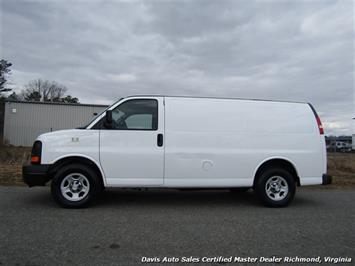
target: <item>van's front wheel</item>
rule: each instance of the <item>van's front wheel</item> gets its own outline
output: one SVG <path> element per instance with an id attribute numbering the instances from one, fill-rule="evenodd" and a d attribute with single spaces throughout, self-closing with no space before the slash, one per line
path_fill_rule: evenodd
<path id="1" fill-rule="evenodd" d="M 85 165 L 77 164 L 71 164 L 65 166 L 58 171 L 55 175 L 52 181 L 51 185 L 51 189 L 52 195 L 55 201 L 64 207 L 71 208 L 79 208 L 87 206 L 98 193 L 101 189 L 101 185 L 99 181 L 96 173 L 89 167 Z"/>
<path id="2" fill-rule="evenodd" d="M 255 185 L 255 190 L 257 195 L 264 205 L 271 207 L 282 207 L 286 206 L 291 203 L 293 199 L 295 194 L 296 186 L 295 181 L 292 175 L 287 171 L 283 169 L 279 168 L 273 168 L 265 171 L 261 174 L 257 181 Z"/>

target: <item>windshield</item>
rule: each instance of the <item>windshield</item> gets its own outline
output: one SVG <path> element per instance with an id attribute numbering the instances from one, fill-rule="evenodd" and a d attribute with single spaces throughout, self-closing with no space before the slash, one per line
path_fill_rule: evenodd
<path id="1" fill-rule="evenodd" d="M 76 128 L 79 129 L 86 129 L 95 119 L 103 114 L 107 110 L 112 106 L 115 105 L 115 104 L 125 98 L 121 98 L 115 102 L 111 105 L 106 108 L 98 114 L 94 116 L 93 117 L 88 123 L 83 126 Z"/>

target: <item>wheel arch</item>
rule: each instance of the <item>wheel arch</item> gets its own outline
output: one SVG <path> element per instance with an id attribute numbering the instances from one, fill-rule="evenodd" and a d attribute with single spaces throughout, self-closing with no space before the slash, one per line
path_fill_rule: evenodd
<path id="1" fill-rule="evenodd" d="M 96 161 L 89 157 L 84 156 L 80 155 L 67 155 L 69 156 L 61 157 L 52 162 L 51 166 L 49 169 L 49 173 L 51 177 L 52 178 L 55 173 L 62 167 L 68 164 L 76 163 L 83 164 L 92 168 L 99 176 L 103 186 L 106 186 L 105 178 L 104 173 L 100 166 L 96 163 Z"/>
<path id="2" fill-rule="evenodd" d="M 279 167 L 284 169 L 288 171 L 294 178 L 297 184 L 297 186 L 300 186 L 300 179 L 298 175 L 297 170 L 295 166 L 291 161 L 286 158 L 280 157 L 275 157 L 271 158 L 268 158 L 261 162 L 256 169 L 254 175 L 253 187 L 254 187 L 258 178 L 261 174 L 261 173 L 267 169 L 274 167 Z"/>

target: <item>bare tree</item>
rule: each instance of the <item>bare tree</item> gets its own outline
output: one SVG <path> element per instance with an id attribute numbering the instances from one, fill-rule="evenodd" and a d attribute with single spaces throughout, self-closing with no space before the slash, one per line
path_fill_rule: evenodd
<path id="1" fill-rule="evenodd" d="M 25 90 L 21 91 L 22 97 L 26 100 L 33 101 L 54 102 L 58 102 L 62 101 L 62 99 L 67 89 L 66 87 L 54 81 L 43 80 L 41 79 L 37 79 L 30 82 L 25 86 Z"/>
<path id="2" fill-rule="evenodd" d="M 8 60 L 1 59 L 0 62 L 0 98 L 2 98 L 2 92 L 7 92 L 12 90 L 10 89 L 5 86 L 8 81 L 8 75 L 12 74 L 11 73 L 11 69 L 10 68 L 12 65 L 13 64 L 7 61 Z"/>

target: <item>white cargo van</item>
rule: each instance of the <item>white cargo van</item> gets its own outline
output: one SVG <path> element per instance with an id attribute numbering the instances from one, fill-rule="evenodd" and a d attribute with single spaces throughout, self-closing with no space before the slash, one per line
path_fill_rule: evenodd
<path id="1" fill-rule="evenodd" d="M 121 99 L 95 118 L 86 126 L 80 129 L 64 130 L 44 134 L 38 137 L 33 146 L 30 165 L 23 167 L 23 179 L 29 186 L 42 185 L 51 180 L 51 189 L 54 199 L 64 207 L 85 207 L 104 187 L 135 188 L 149 187 L 160 188 L 219 188 L 237 190 L 253 188 L 257 195 L 265 205 L 276 207 L 287 206 L 294 197 L 296 186 L 305 185 L 331 184 L 331 177 L 326 174 L 326 149 L 323 129 L 319 118 L 310 104 L 289 102 L 240 99 L 153 96 L 133 96 Z"/>

